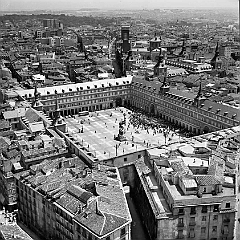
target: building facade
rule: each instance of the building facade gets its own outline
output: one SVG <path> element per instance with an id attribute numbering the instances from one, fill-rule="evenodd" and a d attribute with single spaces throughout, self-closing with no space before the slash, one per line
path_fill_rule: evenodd
<path id="1" fill-rule="evenodd" d="M 159 116 L 194 133 L 199 134 L 222 129 L 228 128 L 239 125 L 240 121 L 240 111 L 233 107 L 214 102 L 202 97 L 201 88 L 198 96 L 186 91 L 182 91 L 165 86 L 161 82 L 153 81 L 146 81 L 145 79 L 137 77 L 123 77 L 125 78 L 98 80 L 100 81 L 73 84 L 51 87 L 41 88 L 37 89 L 40 94 L 40 100 L 43 105 L 43 109 L 51 118 L 55 109 L 55 96 L 57 91 L 59 108 L 61 116 L 77 114 L 82 111 L 95 111 L 110 108 L 114 108 L 118 106 L 131 106 L 152 114 Z M 32 102 L 34 98 L 34 89 L 26 90 L 16 91 L 18 95 L 24 99 Z"/>

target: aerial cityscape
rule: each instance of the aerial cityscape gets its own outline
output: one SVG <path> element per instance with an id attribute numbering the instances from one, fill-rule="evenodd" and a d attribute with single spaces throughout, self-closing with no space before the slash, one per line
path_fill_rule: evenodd
<path id="1" fill-rule="evenodd" d="M 1 0 L 0 5 L 0 240 L 171 240 L 175 239 L 194 240 L 240 240 L 240 23 L 240 0 L 198 0 L 140 1 L 112 0 L 92 1 L 22 0 Z"/>

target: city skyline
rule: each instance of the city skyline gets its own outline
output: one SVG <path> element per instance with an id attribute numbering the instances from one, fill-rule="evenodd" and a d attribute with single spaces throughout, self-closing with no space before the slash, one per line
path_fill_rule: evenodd
<path id="1" fill-rule="evenodd" d="M 63 1 L 51 0 L 38 0 L 40 1 L 32 0 L 23 0 L 20 2 L 16 0 L 0 0 L 0 8 L 2 11 L 41 10 L 74 10 L 87 8 L 110 9 L 137 9 L 135 10 L 144 9 L 153 9 L 176 8 L 187 8 L 191 9 L 202 8 L 206 9 L 207 8 L 216 9 L 218 8 L 235 9 L 237 10 L 238 6 L 238 0 L 210 0 L 212 1 L 204 0 L 198 0 L 194 1 L 186 0 L 170 0 L 166 2 L 162 0 L 158 1 L 154 0 L 140 0 L 138 1 L 134 0 L 130 2 L 126 0 L 113 0 L 115 1 L 105 0 L 98 1 L 94 0 L 82 0 L 81 3 L 76 0 Z"/>

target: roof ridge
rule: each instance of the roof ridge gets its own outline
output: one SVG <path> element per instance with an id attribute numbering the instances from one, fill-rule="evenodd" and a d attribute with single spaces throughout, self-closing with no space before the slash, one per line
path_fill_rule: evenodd
<path id="1" fill-rule="evenodd" d="M 102 227 L 100 231 L 100 235 L 102 235 L 103 230 L 105 226 L 106 221 L 106 217 L 104 212 L 101 211 L 102 214 L 104 218 L 104 223 L 103 221 Z"/>

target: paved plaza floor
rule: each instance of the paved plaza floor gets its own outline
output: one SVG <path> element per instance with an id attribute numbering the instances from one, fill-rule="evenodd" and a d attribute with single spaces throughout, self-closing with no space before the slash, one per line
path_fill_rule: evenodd
<path id="1" fill-rule="evenodd" d="M 140 128 L 136 128 L 130 123 L 129 119 L 132 113 L 131 111 L 122 107 L 114 109 L 109 109 L 96 112 L 90 112 L 88 116 L 75 116 L 75 118 L 65 118 L 68 127 L 68 131 L 73 137 L 75 139 L 85 146 L 90 151 L 100 160 L 102 160 L 142 150 L 149 148 L 157 147 L 165 144 L 165 138 L 162 132 L 158 131 L 154 133 L 154 130 L 150 128 L 147 130 Z M 125 132 L 126 141 L 121 142 L 114 140 L 114 136 L 117 136 L 119 131 L 119 122 L 124 119 L 124 112 L 126 117 Z M 179 142 L 181 138 L 178 134 L 173 132 L 169 130 L 168 135 L 166 139 L 166 144 L 174 143 Z"/>

